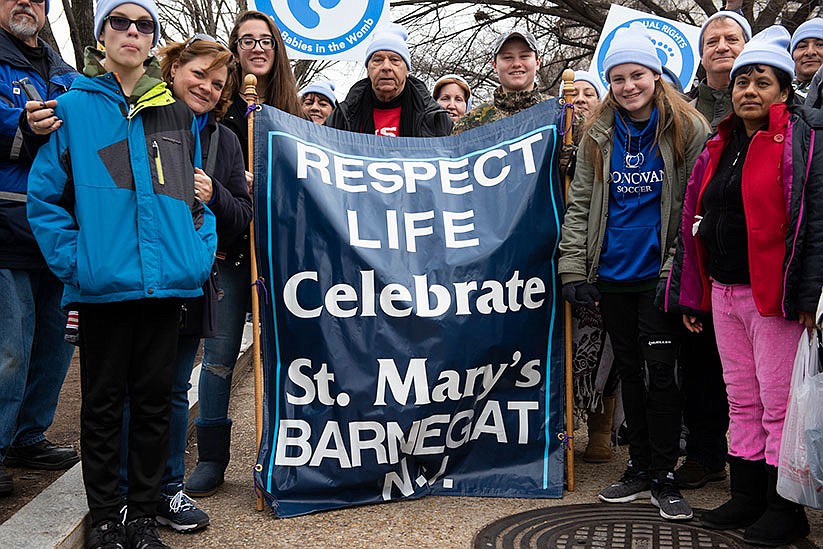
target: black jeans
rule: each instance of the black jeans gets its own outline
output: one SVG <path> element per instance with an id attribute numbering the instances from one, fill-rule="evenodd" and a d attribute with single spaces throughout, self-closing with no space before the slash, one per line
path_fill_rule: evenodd
<path id="1" fill-rule="evenodd" d="M 131 416 L 129 434 L 128 475 L 128 519 L 155 516 L 168 445 L 168 432 L 171 403 L 171 388 L 180 321 L 180 301 L 175 299 L 145 299 L 113 303 L 80 305 L 80 349 L 82 398 L 81 429 L 82 469 L 92 525 L 105 520 L 119 520 L 119 510 L 122 505 L 119 478 L 122 417 L 126 393 L 130 398 Z"/>
<path id="2" fill-rule="evenodd" d="M 704 330 L 697 334 L 691 333 L 681 326 L 682 344 L 680 352 L 685 400 L 684 419 L 688 432 L 686 443 L 687 457 L 713 469 L 724 468 L 728 450 L 726 437 L 729 426 L 729 410 L 725 383 L 723 377 L 722 365 L 718 353 L 712 318 L 701 318 Z"/>
<path id="3" fill-rule="evenodd" d="M 654 479 L 674 470 L 678 458 L 682 411 L 682 397 L 677 378 L 678 318 L 660 311 L 654 304 L 654 290 L 633 293 L 603 293 L 601 301 L 601 309 L 605 327 L 611 339 L 614 353 L 614 365 L 620 377 L 629 444 L 629 453 L 634 467 L 648 471 Z"/>

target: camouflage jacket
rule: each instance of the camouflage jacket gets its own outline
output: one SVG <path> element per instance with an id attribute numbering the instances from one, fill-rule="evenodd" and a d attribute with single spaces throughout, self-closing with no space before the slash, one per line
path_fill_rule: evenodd
<path id="1" fill-rule="evenodd" d="M 504 92 L 502 87 L 498 87 L 494 92 L 493 101 L 484 103 L 474 108 L 458 120 L 452 132 L 453 135 L 477 127 L 484 125 L 515 114 L 525 109 L 550 98 L 550 96 L 540 92 L 536 88 L 530 91 Z"/>

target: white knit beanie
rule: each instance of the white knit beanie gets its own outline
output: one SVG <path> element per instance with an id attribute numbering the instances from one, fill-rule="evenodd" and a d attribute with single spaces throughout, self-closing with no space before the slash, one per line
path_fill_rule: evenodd
<path id="1" fill-rule="evenodd" d="M 635 63 L 646 67 L 658 74 L 662 74 L 662 64 L 651 38 L 646 28 L 642 23 L 636 21 L 631 23 L 629 27 L 624 27 L 617 30 L 605 56 L 603 64 L 604 72 L 608 81 L 610 70 L 615 66 L 628 63 Z"/>
<path id="2" fill-rule="evenodd" d="M 408 37 L 408 33 L 402 25 L 395 23 L 391 23 L 376 30 L 372 40 L 367 47 L 365 58 L 365 63 L 368 64 L 369 60 L 374 53 L 378 51 L 390 51 L 396 53 L 402 57 L 406 64 L 409 70 L 411 70 L 411 64 L 410 55 L 406 41 Z"/>
<path id="3" fill-rule="evenodd" d="M 730 74 L 734 74 L 737 69 L 744 66 L 753 64 L 766 65 L 782 70 L 794 78 L 795 63 L 788 49 L 791 37 L 788 31 L 782 25 L 773 25 L 763 30 L 753 37 L 744 47 L 742 51 L 735 60 Z"/>
<path id="4" fill-rule="evenodd" d="M 156 47 L 160 37 L 160 25 L 158 15 L 158 10 L 154 0 L 97 0 L 94 18 L 94 27 L 95 39 L 98 40 L 102 31 L 105 19 L 115 8 L 125 4 L 135 4 L 147 10 L 155 24 L 155 29 L 152 47 Z"/>

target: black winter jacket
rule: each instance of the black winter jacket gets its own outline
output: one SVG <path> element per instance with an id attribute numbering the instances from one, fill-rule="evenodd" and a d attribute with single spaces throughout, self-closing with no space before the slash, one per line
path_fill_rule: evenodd
<path id="1" fill-rule="evenodd" d="M 203 166 L 205 167 L 213 133 L 219 127 L 219 133 L 217 156 L 214 173 L 208 175 L 213 179 L 213 197 L 207 205 L 215 215 L 217 223 L 218 245 L 218 254 L 231 252 L 240 248 L 247 250 L 249 241 L 242 237 L 247 233 L 252 217 L 252 201 L 249 195 L 244 172 L 245 163 L 238 138 L 229 128 L 216 122 L 210 114 L 206 126 L 201 133 L 201 148 L 203 156 Z"/>
<path id="2" fill-rule="evenodd" d="M 413 76 L 408 76 L 406 82 L 404 93 L 411 93 L 411 100 L 414 107 L 412 133 L 401 137 L 440 137 L 450 135 L 454 124 L 447 112 L 434 100 L 423 82 Z M 364 104 L 363 97 L 371 87 L 371 81 L 367 77 L 354 84 L 350 90 L 345 100 L 334 109 L 325 122 L 326 126 L 338 129 L 355 132 L 360 118 L 360 110 Z"/>
<path id="3" fill-rule="evenodd" d="M 31 133 L 25 122 L 20 126 L 20 119 L 25 120 L 23 113 L 26 98 L 14 82 L 27 76 L 45 99 L 58 99 L 69 87 L 78 73 L 41 39 L 37 42 L 46 49 L 49 71 L 49 78 L 47 83 L 20 51 L 6 32 L 0 28 L 0 194 L 0 240 L 0 269 L 36 269 L 45 267 L 45 262 L 31 231 L 26 215 L 26 194 L 28 173 L 38 149 L 47 139 Z"/>
<path id="4" fill-rule="evenodd" d="M 238 94 L 236 94 L 221 123 L 233 133 L 237 139 L 242 156 L 244 170 L 248 168 L 248 124 L 246 116 L 247 104 L 244 98 Z M 222 241 L 218 243 L 218 252 L 225 252 L 224 264 L 238 267 L 249 259 L 249 237 L 248 224 L 247 222 L 244 232 L 228 246 L 224 247 Z M 218 221 L 218 234 L 220 229 Z"/>
<path id="5" fill-rule="evenodd" d="M 226 258 L 222 263 L 248 260 L 249 250 L 248 229 L 253 215 L 251 198 L 248 193 L 244 170 L 245 163 L 237 136 L 227 127 L 217 122 L 211 113 L 205 126 L 200 133 L 203 171 L 208 167 L 212 140 L 216 131 L 219 132 L 213 172 L 208 174 L 212 179 L 213 197 L 207 205 L 215 215 L 218 240 L 217 256 Z M 183 301 L 181 318 L 181 334 L 214 337 L 217 327 L 217 294 L 220 286 L 219 271 L 215 264 L 212 268 L 212 275 L 203 288 L 204 296 Z"/>
<path id="6" fill-rule="evenodd" d="M 784 265 L 785 279 L 784 309 L 788 319 L 797 319 L 797 311 L 816 312 L 823 285 L 823 208 L 823 110 L 797 105 L 791 108 L 793 179 L 789 226 L 796 231 L 796 237 L 790 230 L 787 236 L 787 250 Z"/>

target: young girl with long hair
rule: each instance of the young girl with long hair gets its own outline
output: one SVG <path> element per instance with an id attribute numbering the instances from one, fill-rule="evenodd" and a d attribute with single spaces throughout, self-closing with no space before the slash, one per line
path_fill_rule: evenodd
<path id="1" fill-rule="evenodd" d="M 706 121 L 661 79 L 662 65 L 643 25 L 635 25 L 617 32 L 603 64 L 611 89 L 586 126 L 580 148 L 561 235 L 559 269 L 563 283 L 563 296 L 575 306 L 590 307 L 599 303 L 605 327 L 613 347 L 614 365 L 620 377 L 628 432 L 630 460 L 622 479 L 600 491 L 599 499 L 615 504 L 651 496 L 662 517 L 671 520 L 689 520 L 693 512 L 677 488 L 673 473 L 679 454 L 682 400 L 676 380 L 677 318 L 658 309 L 654 302 L 657 288 L 665 283 L 671 263 L 686 182 L 709 131 Z"/>

